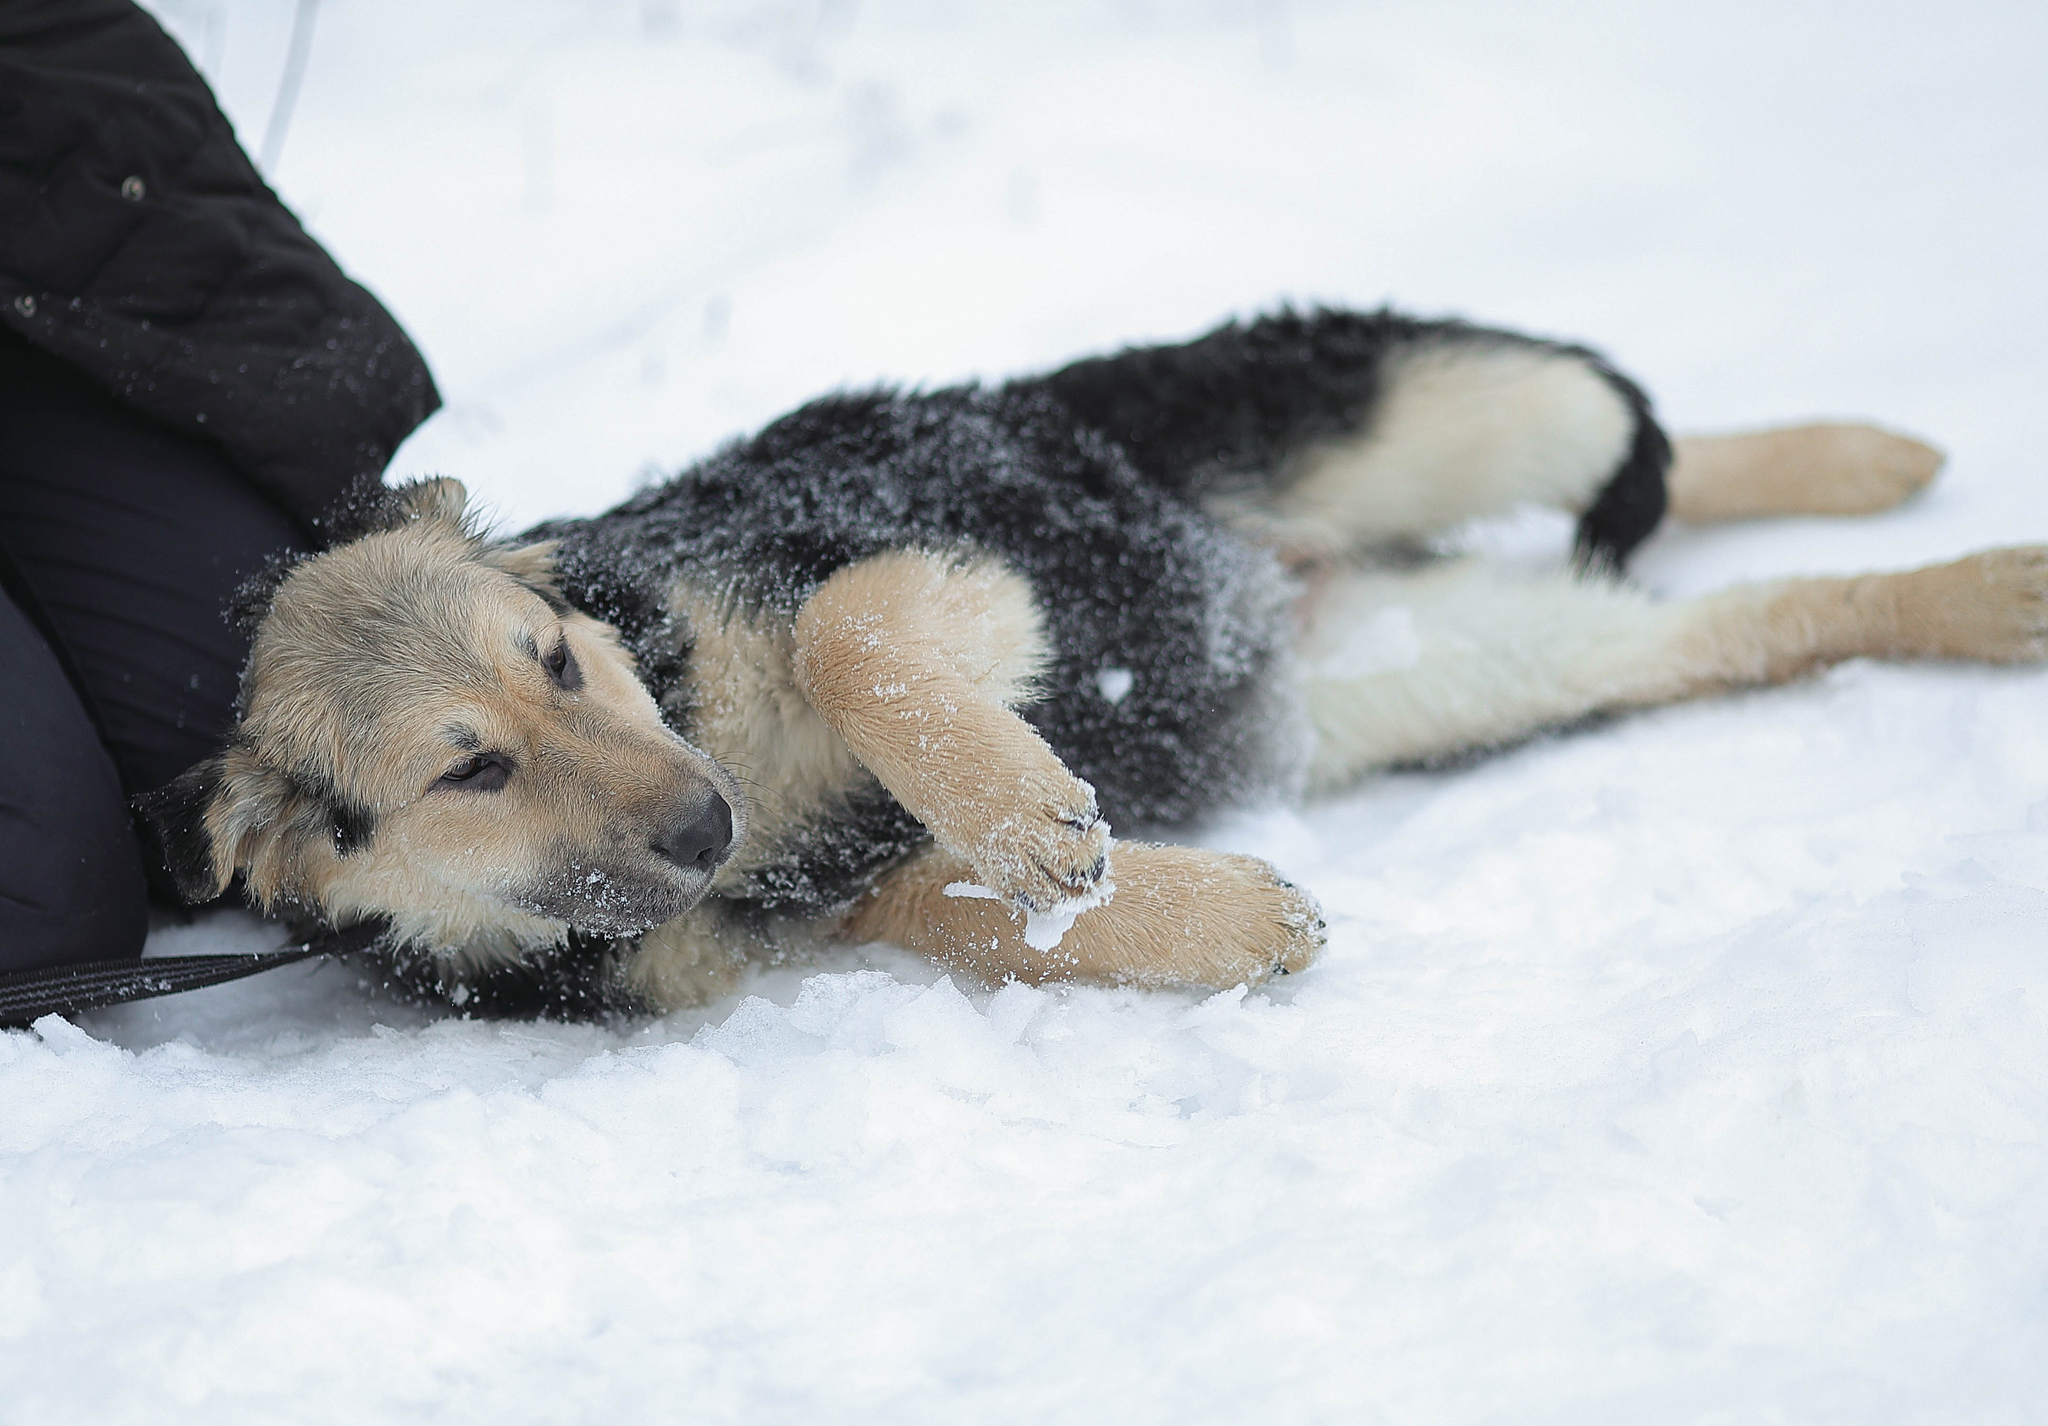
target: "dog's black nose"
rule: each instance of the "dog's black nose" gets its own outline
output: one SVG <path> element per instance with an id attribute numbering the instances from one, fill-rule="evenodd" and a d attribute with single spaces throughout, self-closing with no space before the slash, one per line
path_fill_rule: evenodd
<path id="1" fill-rule="evenodd" d="M 653 850 L 683 869 L 709 872 L 716 869 L 725 859 L 732 842 L 732 811 L 726 800 L 714 791 L 702 805 L 673 825 L 653 843 Z"/>

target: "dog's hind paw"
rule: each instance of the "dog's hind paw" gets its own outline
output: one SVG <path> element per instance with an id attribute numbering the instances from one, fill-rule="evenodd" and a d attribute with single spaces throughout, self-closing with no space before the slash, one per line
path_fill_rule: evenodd
<path id="1" fill-rule="evenodd" d="M 1942 451 L 1914 437 L 1865 424 L 1829 424 L 1804 428 L 1796 434 L 1804 438 L 1795 448 L 1799 464 L 1787 477 L 1787 484 L 1797 486 L 1810 513 L 1827 515 L 1858 515 L 1891 509 L 1929 485 L 1947 459 Z"/>
<path id="2" fill-rule="evenodd" d="M 1987 550 L 1948 564 L 1912 571 L 1896 577 L 1901 581 L 1900 626 L 1913 652 L 1932 657 L 1961 658 L 2000 663 L 2048 661 L 2048 546 Z"/>
<path id="3" fill-rule="evenodd" d="M 1672 513 L 1682 520 L 1705 522 L 1789 515 L 1858 515 L 1891 509 L 1926 486 L 1945 463 L 1943 452 L 1913 437 L 1865 424 L 1821 423 L 1725 435 L 1681 436 L 1674 441 L 1674 462 L 1668 478 Z"/>

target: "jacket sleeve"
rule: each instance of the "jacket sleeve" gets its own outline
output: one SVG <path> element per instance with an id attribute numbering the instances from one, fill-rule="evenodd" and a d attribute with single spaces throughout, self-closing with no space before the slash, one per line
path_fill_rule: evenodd
<path id="1" fill-rule="evenodd" d="M 243 473 L 309 521 L 360 477 L 380 474 L 399 443 L 440 405 L 426 363 L 390 314 L 335 264 L 257 174 L 201 76 L 155 20 L 127 0 L 12 0 L 0 10 L 0 321 L 34 345 L 78 368 L 136 409 L 177 429 L 214 440 Z"/>

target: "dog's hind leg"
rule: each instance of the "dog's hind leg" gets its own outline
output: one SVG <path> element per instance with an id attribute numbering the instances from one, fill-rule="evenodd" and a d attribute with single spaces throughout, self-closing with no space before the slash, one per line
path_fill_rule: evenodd
<path id="1" fill-rule="evenodd" d="M 1741 687 L 1783 682 L 1825 665 L 1859 656 L 2023 662 L 2048 658 L 2048 549 L 1988 551 L 1948 564 L 1899 573 L 1788 580 L 1729 589 L 1699 599 L 1666 605 L 1606 580 L 1512 578 L 1473 560 L 1402 575 L 1359 576 L 1327 589 L 1301 642 L 1308 706 L 1319 737 L 1310 783 L 1327 790 L 1377 766 L 1434 760 L 1509 742 L 1592 714 L 1638 708 Z"/>
<path id="2" fill-rule="evenodd" d="M 1579 514 L 1578 550 L 1586 562 L 1616 568 L 1663 516 L 1668 445 L 1639 391 L 1588 353 L 1484 333 L 1454 332 L 1419 338 L 1389 352 L 1381 392 L 1356 433 L 1303 451 L 1284 482 L 1256 506 L 1220 507 L 1227 519 L 1299 557 L 1333 556 L 1362 545 L 1418 541 L 1475 517 L 1501 512 L 1525 502 Z"/>
<path id="3" fill-rule="evenodd" d="M 1229 325 L 1188 344 L 1138 349 L 1077 364 L 1015 389 L 1040 388 L 1059 400 L 1082 425 L 1108 436 L 1151 478 L 1202 501 L 1217 515 L 1300 564 L 1342 555 L 1361 547 L 1419 541 L 1470 519 L 1531 502 L 1580 515 L 1579 549 L 1585 563 L 1617 566 L 1663 516 L 1669 447 L 1641 390 L 1588 350 L 1460 324 L 1326 310 Z"/>
<path id="4" fill-rule="evenodd" d="M 1671 514 L 1684 521 L 1703 523 L 1773 516 L 1866 514 L 1892 508 L 1927 485 L 1945 463 L 1943 452 L 1911 437 L 1868 425 L 1827 423 L 1732 434 L 1678 437 L 1674 442 L 1674 460 L 1668 479 Z"/>
<path id="5" fill-rule="evenodd" d="M 1313 902 L 1262 861 L 1202 849 L 1124 842 L 1114 848 L 1114 893 L 1106 903 L 1081 913 L 1056 941 L 1030 935 L 1025 918 L 1000 902 L 968 894 L 979 872 L 944 848 L 933 847 L 885 876 L 845 917 L 840 931 L 855 942 L 891 941 L 986 982 L 1072 980 L 1154 987 L 1177 985 L 1223 989 L 1302 969 L 1315 959 L 1324 941 L 1324 926 Z"/>
<path id="6" fill-rule="evenodd" d="M 796 621 L 793 667 L 800 692 L 898 802 L 928 828 L 939 843 L 971 864 L 977 881 L 1018 904 L 1044 911 L 1089 893 L 1105 874 L 1109 829 L 1099 816 L 1093 788 L 1072 773 L 1011 706 L 1027 697 L 1046 650 L 1037 611 L 1027 582 L 993 559 L 966 561 L 914 549 L 880 554 L 837 571 L 806 601 Z"/>

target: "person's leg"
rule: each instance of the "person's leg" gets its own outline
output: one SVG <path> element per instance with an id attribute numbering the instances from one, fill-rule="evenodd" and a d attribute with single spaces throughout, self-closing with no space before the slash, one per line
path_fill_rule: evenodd
<path id="1" fill-rule="evenodd" d="M 37 616 L 73 669 L 129 796 L 160 786 L 218 749 L 228 729 L 248 636 L 222 617 L 234 590 L 272 554 L 307 543 L 298 523 L 241 477 L 214 447 L 155 426 L 52 360 L 11 339 L 0 343 L 0 544 L 12 558 Z"/>
<path id="2" fill-rule="evenodd" d="M 0 973 L 139 955 L 148 924 L 142 864 L 115 769 L 65 672 L 34 624 L 12 601 L 0 595 L 0 657 L 8 671 L 5 699 L 0 701 Z"/>
<path id="3" fill-rule="evenodd" d="M 229 728 L 248 637 L 222 617 L 235 588 L 273 553 L 307 543 L 297 523 L 241 477 L 212 446 L 156 427 L 48 357 L 0 331 L 0 554 L 10 602 L 9 692 L 0 706 L 13 743 L 0 758 L 0 938 L 0 967 L 18 969 L 139 954 L 146 927 L 146 887 L 168 901 L 177 899 L 159 858 L 138 848 L 125 799 L 163 784 L 218 749 Z"/>

